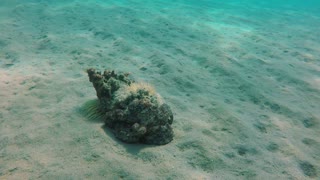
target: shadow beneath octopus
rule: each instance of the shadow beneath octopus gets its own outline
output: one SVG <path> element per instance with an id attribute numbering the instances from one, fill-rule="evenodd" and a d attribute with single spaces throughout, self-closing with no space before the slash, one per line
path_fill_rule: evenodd
<path id="1" fill-rule="evenodd" d="M 127 143 L 122 141 L 115 137 L 116 136 L 112 133 L 112 129 L 111 129 L 107 126 L 105 124 L 100 127 L 104 130 L 104 131 L 111 139 L 119 144 L 125 148 L 127 153 L 129 153 L 133 155 L 138 155 L 141 150 L 143 149 L 155 147 L 158 145 L 143 144 L 139 143 Z"/>

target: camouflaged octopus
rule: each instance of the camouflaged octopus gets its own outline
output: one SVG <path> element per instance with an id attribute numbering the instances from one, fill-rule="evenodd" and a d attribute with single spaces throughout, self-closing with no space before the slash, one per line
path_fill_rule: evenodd
<path id="1" fill-rule="evenodd" d="M 171 126 L 173 121 L 173 114 L 170 107 L 164 103 L 161 97 L 153 88 L 153 87 L 145 83 L 137 83 L 130 79 L 128 73 L 121 73 L 117 74 L 113 71 L 106 70 L 102 73 L 91 68 L 87 70 L 90 82 L 92 82 L 97 94 L 99 101 L 99 110 L 104 114 L 106 126 L 110 128 L 116 137 L 122 141 L 129 143 L 141 143 L 159 145 L 167 144 L 173 140 L 173 130 Z"/>

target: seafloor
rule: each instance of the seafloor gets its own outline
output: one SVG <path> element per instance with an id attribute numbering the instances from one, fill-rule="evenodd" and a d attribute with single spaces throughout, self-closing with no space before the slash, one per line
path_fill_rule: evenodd
<path id="1" fill-rule="evenodd" d="M 240 1 L 178 0 L 174 1 L 154 0 L 150 1 L 98 0 L 83 1 L 59 0 L 0 0 L 0 179 L 297 179 L 320 178 L 320 17 L 320 4 L 315 1 L 263 1 L 244 0 Z M 131 145 L 120 142 L 103 125 L 101 121 L 89 121 L 80 109 L 88 101 L 97 98 L 85 72 L 88 67 L 129 72 L 138 80 L 152 84 L 175 112 L 173 125 L 175 136 L 172 142 L 163 146 Z"/>

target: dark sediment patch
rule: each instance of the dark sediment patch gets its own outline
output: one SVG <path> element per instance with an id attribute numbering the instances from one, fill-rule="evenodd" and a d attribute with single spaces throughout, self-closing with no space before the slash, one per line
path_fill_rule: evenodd
<path id="1" fill-rule="evenodd" d="M 310 146 L 316 145 L 317 143 L 318 142 L 313 139 L 308 138 L 304 138 L 303 140 L 302 138 L 302 141 L 305 145 Z"/>
<path id="2" fill-rule="evenodd" d="M 279 150 L 279 145 L 273 142 L 271 142 L 266 148 L 267 150 L 271 152 L 275 152 Z"/>
<path id="3" fill-rule="evenodd" d="M 299 166 L 300 168 L 306 176 L 308 176 L 312 178 L 317 177 L 316 167 L 307 161 L 301 161 L 300 163 L 299 161 Z"/>
<path id="4" fill-rule="evenodd" d="M 0 48 L 3 48 L 8 45 L 8 42 L 4 40 L 0 39 Z"/>
<path id="5" fill-rule="evenodd" d="M 202 170 L 207 172 L 211 172 L 214 170 L 224 168 L 226 167 L 226 165 L 222 159 L 216 156 L 211 155 L 205 148 L 203 144 L 199 141 L 190 141 L 182 143 L 181 143 L 176 146 L 182 151 L 188 153 L 187 160 L 188 158 L 188 164 L 189 164 L 193 167 L 202 169 Z"/>
<path id="6" fill-rule="evenodd" d="M 307 118 L 302 121 L 302 122 L 304 126 L 304 127 L 309 128 L 310 128 L 314 127 L 317 123 L 315 119 L 315 118 L 310 117 L 312 118 Z"/>
<path id="7" fill-rule="evenodd" d="M 267 128 L 266 127 L 268 126 L 260 122 L 257 123 L 256 124 L 255 122 L 254 127 L 259 130 L 259 132 L 263 133 L 267 133 Z"/>
<path id="8" fill-rule="evenodd" d="M 249 147 L 246 145 L 238 145 L 233 148 L 236 149 L 237 153 L 241 156 L 247 155 L 249 154 L 254 155 L 258 153 L 258 152 L 255 148 Z"/>

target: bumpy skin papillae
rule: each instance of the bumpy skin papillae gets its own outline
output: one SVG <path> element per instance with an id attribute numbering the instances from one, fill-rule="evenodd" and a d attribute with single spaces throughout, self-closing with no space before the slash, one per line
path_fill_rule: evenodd
<path id="1" fill-rule="evenodd" d="M 113 93 L 119 89 L 121 85 L 130 85 L 133 81 L 128 78 L 128 74 L 122 74 L 118 75 L 113 71 L 111 71 L 105 70 L 103 74 L 99 72 L 92 68 L 91 68 L 87 70 L 87 72 L 89 77 L 89 81 L 92 82 L 97 94 L 97 96 L 100 102 L 100 107 L 102 111 L 106 111 L 106 110 L 111 108 L 112 97 Z"/>
<path id="2" fill-rule="evenodd" d="M 94 69 L 88 69 L 89 80 L 92 82 L 100 102 L 100 110 L 104 112 L 106 115 L 105 123 L 113 132 L 117 138 L 125 142 L 132 143 L 142 143 L 160 145 L 166 144 L 172 141 L 173 137 L 173 131 L 171 125 L 173 121 L 173 113 L 168 105 L 160 102 L 157 96 L 146 89 L 142 88 L 130 93 L 126 94 L 125 98 L 120 98 L 114 94 L 122 88 L 128 88 L 134 81 L 129 79 L 128 74 L 117 74 L 113 71 L 106 71 L 102 74 Z"/>

